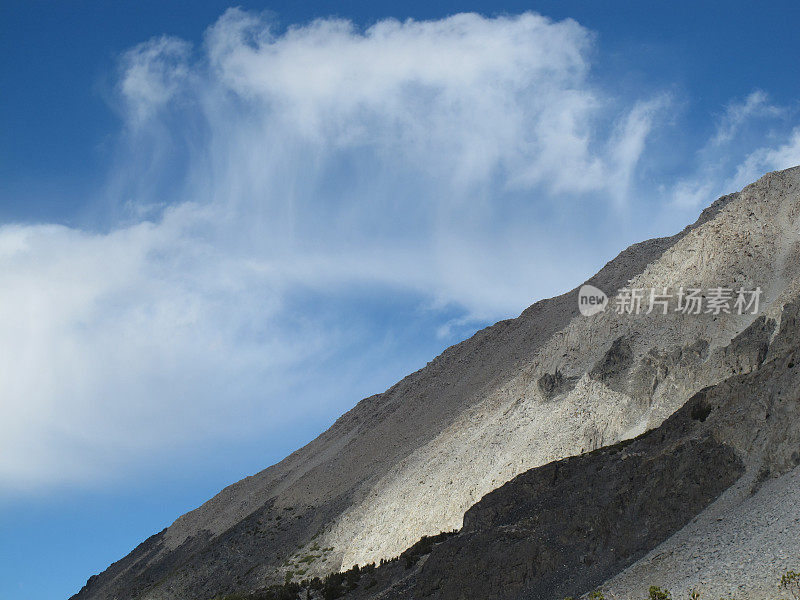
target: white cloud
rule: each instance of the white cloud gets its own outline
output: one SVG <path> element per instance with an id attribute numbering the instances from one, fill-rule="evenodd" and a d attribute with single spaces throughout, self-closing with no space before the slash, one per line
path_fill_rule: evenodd
<path id="1" fill-rule="evenodd" d="M 563 256 L 563 243 L 537 215 L 572 196 L 595 197 L 594 204 L 624 205 L 648 133 L 667 102 L 663 98 L 620 101 L 589 81 L 592 34 L 573 21 L 554 22 L 533 14 L 489 19 L 471 13 L 431 22 L 385 20 L 362 32 L 346 21 L 323 20 L 277 33 L 262 17 L 231 9 L 208 31 L 202 49 L 169 37 L 141 44 L 123 56 L 119 90 L 126 124 L 118 170 L 110 176 L 113 200 L 130 209 L 128 219 L 101 234 L 56 226 L 10 226 L 0 229 L 0 266 L 5 278 L 0 304 L 0 398 L 0 486 L 29 486 L 84 481 L 148 459 L 166 449 L 240 433 L 243 426 L 269 431 L 281 417 L 309 410 L 314 382 L 288 408 L 280 394 L 296 394 L 305 366 L 338 349 L 359 317 L 359 306 L 339 308 L 334 321 L 293 305 L 298 294 L 356 296 L 365 288 L 386 298 L 402 292 L 435 309 L 458 306 L 462 315 L 441 328 L 514 314 L 534 299 L 576 285 L 597 260 L 579 253 Z"/>
<path id="2" fill-rule="evenodd" d="M 679 180 L 669 191 L 671 207 L 687 211 L 693 211 L 709 203 L 720 196 L 737 191 L 769 171 L 784 169 L 800 164 L 800 128 L 792 128 L 790 124 L 795 116 L 789 108 L 771 104 L 767 94 L 760 90 L 754 90 L 742 101 L 731 101 L 717 121 L 714 133 L 701 147 L 697 153 L 693 173 Z"/>
<path id="3" fill-rule="evenodd" d="M 751 152 L 737 168 L 735 174 L 728 183 L 729 188 L 739 189 L 767 172 L 784 169 L 800 165 L 800 127 L 796 127 L 778 146 L 759 148 Z"/>
<path id="4" fill-rule="evenodd" d="M 778 117 L 785 113 L 784 109 L 770 104 L 767 94 L 761 90 L 753 90 L 743 102 L 731 102 L 727 107 L 717 126 L 717 131 L 711 141 L 712 145 L 718 146 L 731 141 L 745 123 L 755 118 Z"/>
<path id="5" fill-rule="evenodd" d="M 644 151 L 646 139 L 653 127 L 655 119 L 670 105 L 669 96 L 664 95 L 648 101 L 637 103 L 624 120 L 619 124 L 610 141 L 610 150 L 611 162 L 614 166 L 616 176 L 609 186 L 609 191 L 618 208 L 624 205 L 628 198 L 635 169 Z"/>
<path id="6" fill-rule="evenodd" d="M 127 102 L 126 111 L 129 118 L 133 119 L 135 127 L 152 115 L 153 111 L 169 102 L 180 89 L 189 73 L 186 62 L 191 50 L 191 45 L 182 40 L 164 36 L 141 44 L 125 53 L 121 60 L 122 76 L 120 83 L 120 90 Z"/>
<path id="7" fill-rule="evenodd" d="M 9 486 L 68 483 L 106 475 L 124 459 L 151 457 L 162 448 L 247 429 L 248 416 L 275 417 L 254 404 L 256 390 L 266 395 L 282 390 L 270 380 L 280 371 L 287 386 L 291 381 L 290 367 L 314 350 L 319 338 L 313 330 L 296 323 L 292 337 L 273 322 L 280 305 L 274 282 L 266 282 L 241 262 L 233 263 L 190 238 L 185 230 L 186 215 L 175 212 L 156 225 L 145 223 L 104 235 L 86 234 L 62 227 L 7 227 L 0 230 L 0 259 L 4 276 L 4 292 L 0 298 L 0 335 L 4 350 L 0 366 L 3 402 L 0 408 L 3 436 L 0 446 L 0 482 Z"/>

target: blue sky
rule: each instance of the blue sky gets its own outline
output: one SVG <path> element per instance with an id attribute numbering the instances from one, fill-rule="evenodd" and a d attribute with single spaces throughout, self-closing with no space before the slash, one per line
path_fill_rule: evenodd
<path id="1" fill-rule="evenodd" d="M 220 3 L 219 2 L 4 2 L 0 10 L 0 348 L 0 600 L 67 598 L 93 574 L 227 484 L 275 462 L 320 432 L 361 397 L 381 391 L 475 329 L 518 313 L 533 301 L 575 287 L 633 241 L 676 232 L 717 196 L 738 189 L 764 172 L 800 163 L 800 46 L 796 34 L 800 11 L 796 3 L 629 3 L 569 2 L 444 3 L 390 2 Z"/>

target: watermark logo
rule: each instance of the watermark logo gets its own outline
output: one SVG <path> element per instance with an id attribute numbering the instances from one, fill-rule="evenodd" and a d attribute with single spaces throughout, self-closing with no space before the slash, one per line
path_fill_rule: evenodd
<path id="1" fill-rule="evenodd" d="M 596 287 L 585 283 L 579 290 L 579 309 L 581 314 L 588 317 L 599 313 L 605 311 L 609 301 L 608 297 L 603 291 Z"/>
<path id="2" fill-rule="evenodd" d="M 641 315 L 677 313 L 692 315 L 703 314 L 717 316 L 723 314 L 758 314 L 762 291 L 759 286 L 754 289 L 715 287 L 705 289 L 694 287 L 671 289 L 665 286 L 656 288 L 622 288 L 613 299 L 613 310 L 618 314 Z M 602 290 L 588 284 L 581 287 L 579 293 L 579 309 L 582 315 L 591 316 L 605 311 L 610 299 Z"/>

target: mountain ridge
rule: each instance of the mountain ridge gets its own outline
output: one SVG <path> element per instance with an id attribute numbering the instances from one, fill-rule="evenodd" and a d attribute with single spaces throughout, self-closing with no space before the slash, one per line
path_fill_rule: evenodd
<path id="1" fill-rule="evenodd" d="M 577 289 L 532 305 L 516 319 L 501 321 L 453 347 L 382 394 L 364 399 L 319 437 L 274 466 L 232 485 L 151 538 L 99 576 L 94 576 L 74 598 L 210 598 L 222 592 L 263 587 L 266 583 L 281 581 L 314 544 L 331 549 L 303 567 L 312 576 L 396 555 L 424 535 L 460 528 L 464 513 L 482 498 L 532 468 L 631 438 L 657 427 L 703 387 L 725 381 L 733 368 L 747 373 L 760 367 L 759 348 L 736 348 L 731 342 L 763 315 L 779 313 L 800 289 L 797 215 L 800 168 L 768 174 L 741 192 L 722 197 L 705 210 L 696 222 L 673 236 L 642 242 L 628 248 L 587 281 L 610 294 L 632 282 L 639 284 L 764 284 L 764 309 L 751 318 L 687 319 L 672 315 L 656 324 L 607 312 L 587 319 L 578 314 Z M 592 371 L 620 339 L 629 345 L 623 370 L 602 375 Z M 560 373 L 570 383 L 544 393 L 541 387 Z"/>

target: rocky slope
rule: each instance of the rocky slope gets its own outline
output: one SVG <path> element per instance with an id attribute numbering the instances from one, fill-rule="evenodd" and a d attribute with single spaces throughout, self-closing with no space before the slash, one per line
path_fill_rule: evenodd
<path id="1" fill-rule="evenodd" d="M 784 306 L 777 320 L 760 318 L 734 340 L 737 348 L 750 348 L 761 356 L 755 369 L 699 391 L 662 425 L 633 439 L 529 470 L 484 497 L 466 512 L 462 530 L 432 545 L 428 554 L 414 564 L 402 560 L 385 564 L 359 578 L 352 590 L 344 586 L 344 600 L 443 600 L 492 599 L 561 600 L 600 588 L 607 599 L 646 598 L 650 584 L 668 588 L 680 599 L 695 591 L 703 598 L 775 599 L 781 574 L 796 567 L 800 560 L 800 426 L 800 299 Z"/>
<path id="2" fill-rule="evenodd" d="M 641 581 L 640 564 L 669 564 L 673 572 L 692 550 L 674 534 L 684 527 L 714 527 L 701 518 L 690 524 L 689 519 L 729 505 L 746 522 L 751 496 L 730 491 L 747 479 L 792 490 L 791 455 L 766 443 L 759 450 L 747 445 L 753 430 L 724 429 L 716 415 L 726 415 L 716 391 L 738 384 L 738 395 L 762 403 L 770 402 L 758 386 L 783 377 L 774 366 L 794 348 L 791 336 L 778 333 L 800 288 L 800 168 L 768 175 L 739 193 L 719 199 L 681 234 L 632 246 L 588 282 L 613 296 L 621 287 L 763 289 L 758 314 L 619 314 L 611 309 L 587 318 L 578 313 L 577 290 L 533 305 L 517 319 L 500 322 L 456 346 L 382 394 L 363 400 L 318 438 L 277 465 L 227 488 L 88 582 L 75 598 L 205 598 L 240 589 L 255 589 L 287 577 L 305 577 L 395 556 L 423 536 L 463 527 L 461 534 L 437 546 L 422 566 L 402 576 L 415 596 L 464 598 L 463 585 L 446 573 L 467 575 L 479 564 L 504 575 L 487 579 L 486 597 L 548 597 L 604 583 L 627 595 Z M 515 566 L 511 571 L 474 560 L 481 546 L 494 548 Z M 692 419 L 690 405 L 701 391 L 714 397 L 711 416 L 705 421 Z M 636 490 L 672 492 L 658 500 L 684 510 L 646 512 L 648 504 Z M 591 452 L 653 430 L 670 432 L 667 443 L 652 432 L 627 445 Z M 504 494 L 526 509 L 486 512 L 482 507 L 503 504 Z M 582 571 L 567 588 L 562 563 Z M 633 514 L 645 519 L 646 533 L 631 532 Z M 554 507 L 559 495 L 571 498 L 568 512 Z M 544 484 L 554 468 L 560 487 L 555 491 Z M 702 576 L 715 577 L 723 563 L 710 563 Z M 647 478 L 648 468 L 659 475 L 660 488 Z M 690 461 L 692 455 L 708 458 L 708 465 Z M 586 486 L 603 484 L 596 498 Z M 396 581 L 384 593 L 401 593 Z M 751 461 L 767 452 L 760 467 Z M 502 536 L 516 530 L 515 543 Z M 693 583 L 674 575 L 681 586 Z"/>
<path id="3" fill-rule="evenodd" d="M 693 588 L 714 599 L 731 593 L 747 599 L 773 598 L 779 575 L 800 562 L 799 497 L 789 498 L 800 463 L 800 361 L 800 302 L 785 306 L 780 322 L 758 322 L 739 337 L 739 342 L 762 349 L 765 362 L 753 371 L 701 390 L 661 426 L 635 439 L 530 470 L 489 494 L 466 512 L 462 532 L 438 545 L 413 579 L 404 583 L 402 593 L 385 593 L 384 598 L 518 598 L 550 600 L 583 594 L 601 586 L 608 597 L 646 598 L 648 585 L 667 586 L 685 598 Z M 725 522 L 714 537 L 709 534 L 708 524 Z M 730 566 L 735 556 L 741 568 L 727 572 L 718 562 Z M 760 333 L 765 326 L 772 341 L 765 344 Z M 687 526 L 679 540 L 669 538 Z M 767 517 L 760 527 L 751 520 Z M 673 556 L 679 543 L 684 555 Z M 648 558 L 631 567 L 653 549 Z"/>

